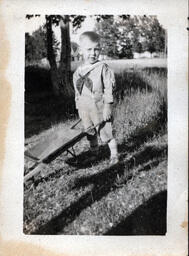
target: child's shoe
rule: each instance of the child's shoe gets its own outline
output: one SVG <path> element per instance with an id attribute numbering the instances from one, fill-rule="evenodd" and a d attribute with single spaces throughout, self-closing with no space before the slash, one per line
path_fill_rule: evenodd
<path id="1" fill-rule="evenodd" d="M 110 167 L 117 165 L 119 163 L 119 159 L 118 155 L 116 156 L 111 157 L 110 162 Z"/>
<path id="2" fill-rule="evenodd" d="M 81 163 L 85 165 L 86 164 L 95 163 L 93 162 L 97 161 L 99 155 L 99 151 L 90 151 L 89 156 L 88 154 L 87 158 Z"/>

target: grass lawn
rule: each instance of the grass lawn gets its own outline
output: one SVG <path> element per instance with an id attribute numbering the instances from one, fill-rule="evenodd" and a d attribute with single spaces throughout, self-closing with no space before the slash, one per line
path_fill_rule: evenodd
<path id="1" fill-rule="evenodd" d="M 72 157 L 63 153 L 43 168 L 41 173 L 35 176 L 34 180 L 29 182 L 24 188 L 24 234 L 51 234 L 108 235 L 161 235 L 166 233 L 167 165 L 167 74 L 165 61 L 153 60 L 146 65 L 144 60 L 137 63 L 135 59 L 132 64 L 128 61 L 113 61 L 110 65 L 115 70 L 117 88 L 115 92 L 114 117 L 114 131 L 118 144 L 121 163 L 113 168 L 109 168 L 109 149 L 99 141 L 100 147 L 99 158 L 94 163 L 83 164 L 83 160 L 88 158 L 89 150 L 88 142 L 85 138 L 75 145 L 79 162 L 75 164 Z M 76 121 L 77 117 L 73 104 L 65 106 L 65 102 L 54 99 L 49 92 L 26 94 L 26 99 L 35 103 L 28 104 L 25 111 L 25 146 L 29 147 L 36 144 L 41 139 L 47 137 L 53 133 L 67 130 Z"/>

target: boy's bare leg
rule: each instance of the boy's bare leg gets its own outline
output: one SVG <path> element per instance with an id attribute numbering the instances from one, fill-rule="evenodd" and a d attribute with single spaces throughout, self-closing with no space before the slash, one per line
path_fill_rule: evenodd
<path id="1" fill-rule="evenodd" d="M 87 137 L 87 138 L 89 142 L 90 148 L 90 152 L 88 156 L 82 161 L 83 164 L 87 164 L 95 162 L 97 160 L 98 152 L 98 139 L 97 134 L 93 135 L 88 134 Z"/>
<path id="2" fill-rule="evenodd" d="M 113 165 L 118 163 L 119 161 L 118 152 L 117 143 L 115 139 L 114 138 L 110 140 L 108 144 L 110 150 L 111 158 L 110 165 Z"/>

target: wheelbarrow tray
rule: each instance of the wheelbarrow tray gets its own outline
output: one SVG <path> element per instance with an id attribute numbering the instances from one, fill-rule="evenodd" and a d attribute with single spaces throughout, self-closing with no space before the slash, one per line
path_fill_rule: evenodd
<path id="1" fill-rule="evenodd" d="M 60 131 L 56 131 L 52 134 L 41 139 L 38 143 L 31 147 L 26 150 L 25 150 L 24 154 L 26 159 L 32 163 L 29 169 L 31 170 L 35 168 L 41 163 L 48 163 L 59 155 L 64 152 L 70 152 L 69 149 L 71 148 L 84 137 L 86 136 L 86 132 L 79 130 L 74 130 L 68 129 L 66 130 Z M 25 181 L 32 177 L 33 176 L 38 172 L 40 171 L 40 167 L 39 170 L 34 170 L 25 175 L 24 180 Z"/>
<path id="2" fill-rule="evenodd" d="M 65 151 L 71 147 L 83 138 L 86 134 L 87 133 L 75 130 L 71 130 L 71 128 L 68 133 L 64 132 L 56 132 L 51 135 L 46 137 L 41 140 L 35 145 L 31 147 L 25 151 L 25 156 L 29 157 L 37 161 L 44 161 L 54 156 L 61 151 L 61 152 Z"/>

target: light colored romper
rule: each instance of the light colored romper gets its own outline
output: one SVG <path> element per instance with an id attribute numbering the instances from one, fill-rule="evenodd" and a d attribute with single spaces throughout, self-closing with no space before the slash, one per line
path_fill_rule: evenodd
<path id="1" fill-rule="evenodd" d="M 84 128 L 87 129 L 93 125 L 95 126 L 103 121 L 103 111 L 105 103 L 113 103 L 113 90 L 115 86 L 115 79 L 114 74 L 107 64 L 100 62 L 96 62 L 95 64 L 87 65 L 83 65 L 77 68 L 73 76 L 74 87 L 75 91 L 75 97 L 76 107 L 82 120 Z M 112 125 L 111 121 L 107 121 L 101 126 L 97 126 L 97 132 L 99 133 L 100 137 L 103 142 L 109 142 L 113 138 L 112 131 Z"/>

